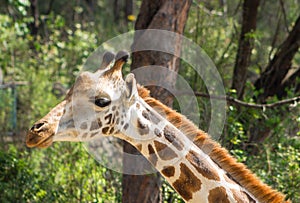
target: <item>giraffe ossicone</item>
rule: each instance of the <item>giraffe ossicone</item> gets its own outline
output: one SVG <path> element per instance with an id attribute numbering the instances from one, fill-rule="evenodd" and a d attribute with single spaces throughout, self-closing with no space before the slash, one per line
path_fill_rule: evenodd
<path id="1" fill-rule="evenodd" d="M 186 202 L 208 203 L 223 202 L 285 202 L 283 195 L 264 184 L 243 165 L 230 156 L 228 152 L 210 138 L 207 134 L 200 130 L 188 119 L 151 97 L 148 90 L 141 86 L 137 85 L 133 74 L 128 74 L 124 81 L 122 74 L 122 67 L 129 56 L 126 52 L 121 51 L 116 56 L 109 52 L 104 55 L 102 63 L 96 73 L 85 72 L 81 73 L 63 101 L 55 107 L 44 117 L 33 125 L 27 134 L 26 143 L 28 147 L 47 147 L 56 141 L 90 141 L 101 136 L 113 136 L 124 140 L 135 146 L 164 177 Z"/>

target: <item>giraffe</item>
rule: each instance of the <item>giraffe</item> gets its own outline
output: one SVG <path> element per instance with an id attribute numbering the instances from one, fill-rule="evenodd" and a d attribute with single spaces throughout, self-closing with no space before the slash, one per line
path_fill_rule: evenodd
<path id="1" fill-rule="evenodd" d="M 45 148 L 57 141 L 68 141 L 75 142 L 92 140 L 100 136 L 114 136 L 128 142 L 138 149 L 162 175 L 186 202 L 208 203 L 225 202 L 286 202 L 284 195 L 272 189 L 262 182 L 241 163 L 237 162 L 231 155 L 207 134 L 203 131 L 198 129 L 193 123 L 184 116 L 151 97 L 147 89 L 137 84 L 134 76 L 131 72 L 123 79 L 121 69 L 129 56 L 127 52 L 119 51 L 116 56 L 112 53 L 108 52 L 104 54 L 101 66 L 95 73 L 87 72 L 81 73 L 63 101 L 56 106 L 44 117 L 35 123 L 29 131 L 26 138 L 27 147 L 34 147 Z"/>

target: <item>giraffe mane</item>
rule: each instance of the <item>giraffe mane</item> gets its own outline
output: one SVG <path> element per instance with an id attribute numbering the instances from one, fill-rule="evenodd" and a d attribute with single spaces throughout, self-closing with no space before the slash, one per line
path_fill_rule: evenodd
<path id="1" fill-rule="evenodd" d="M 150 96 L 150 91 L 145 88 L 141 86 L 138 86 L 138 92 L 140 97 L 149 105 L 161 114 L 165 116 L 169 122 L 173 124 L 177 128 L 183 132 L 193 143 L 210 156 L 212 160 L 224 170 L 228 173 L 231 178 L 243 187 L 255 197 L 258 201 L 263 202 L 285 202 L 285 196 L 281 193 L 273 189 L 269 186 L 264 183 L 243 164 L 242 163 L 238 163 L 236 159 L 230 155 L 226 149 L 221 147 L 219 143 L 211 139 L 209 135 L 203 131 L 198 129 L 191 121 L 184 116 L 155 99 Z"/>

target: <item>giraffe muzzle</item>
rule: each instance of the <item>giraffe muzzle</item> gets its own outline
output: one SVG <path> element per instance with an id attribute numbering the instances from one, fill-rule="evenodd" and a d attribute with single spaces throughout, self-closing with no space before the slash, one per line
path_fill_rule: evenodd
<path id="1" fill-rule="evenodd" d="M 27 146 L 33 148 L 31 147 L 45 148 L 51 145 L 53 141 L 53 137 L 55 133 L 53 129 L 51 127 L 47 122 L 43 121 L 44 122 L 38 122 L 33 125 L 27 134 L 26 140 L 26 144 Z"/>

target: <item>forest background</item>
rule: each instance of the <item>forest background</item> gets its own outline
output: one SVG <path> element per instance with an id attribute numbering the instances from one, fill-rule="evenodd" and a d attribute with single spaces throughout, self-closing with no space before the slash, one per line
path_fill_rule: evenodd
<path id="1" fill-rule="evenodd" d="M 65 91 L 72 85 L 88 56 L 103 42 L 121 34 L 135 29 L 135 22 L 139 14 L 142 1 L 118 0 L 86 0 L 62 1 L 48 0 L 43 1 L 33 0 L 0 0 L 0 132 L 0 202 L 122 202 L 122 175 L 102 166 L 88 154 L 82 145 L 77 143 L 56 143 L 48 149 L 40 150 L 26 148 L 24 140 L 27 129 L 38 119 L 44 115 L 63 98 Z M 239 161 L 244 163 L 265 182 L 285 194 L 295 202 L 300 202 L 300 107 L 299 103 L 300 87 L 300 0 L 243 1 L 239 0 L 192 1 L 183 34 L 201 47 L 214 62 L 223 80 L 227 95 L 227 119 L 220 141 Z M 181 61 L 179 72 L 190 84 L 198 97 L 201 120 L 200 128 L 206 131 L 210 116 L 210 103 L 204 83 L 191 67 Z M 183 202 L 167 183 L 163 182 L 161 191 L 162 195 L 161 202 Z M 174 108 L 178 108 L 175 101 Z"/>

